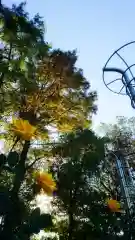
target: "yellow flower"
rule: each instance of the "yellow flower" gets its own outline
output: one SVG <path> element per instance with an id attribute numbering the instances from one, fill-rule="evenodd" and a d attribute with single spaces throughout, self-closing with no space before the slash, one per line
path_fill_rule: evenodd
<path id="1" fill-rule="evenodd" d="M 31 125 L 29 122 L 29 121 L 21 119 L 16 119 L 18 120 L 13 120 L 13 123 L 11 125 L 11 129 L 15 134 L 17 136 L 23 139 L 24 140 L 29 140 L 33 137 L 35 136 L 36 128 L 36 127 Z"/>
<path id="2" fill-rule="evenodd" d="M 116 200 L 112 199 L 108 199 L 110 200 L 107 200 L 107 204 L 111 211 L 114 212 L 121 212 L 121 211 L 120 207 L 121 209 L 120 203 Z"/>
<path id="3" fill-rule="evenodd" d="M 44 191 L 47 195 L 52 195 L 53 193 L 56 189 L 56 184 L 53 179 L 51 174 L 50 174 L 46 172 L 37 172 L 35 175 L 35 179 L 37 183 Z"/>

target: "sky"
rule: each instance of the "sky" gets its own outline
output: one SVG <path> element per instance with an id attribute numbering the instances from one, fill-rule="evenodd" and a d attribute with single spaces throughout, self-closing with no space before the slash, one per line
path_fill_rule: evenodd
<path id="1" fill-rule="evenodd" d="M 126 43 L 135 40 L 135 16 L 134 12 L 135 8 L 135 0 L 112 0 L 86 0 L 82 1 L 76 0 L 56 0 L 58 1 L 50 0 L 37 0 L 39 1 L 27 0 L 27 9 L 31 16 L 32 16 L 38 12 L 44 19 L 46 28 L 45 39 L 52 44 L 53 47 L 65 50 L 70 50 L 77 49 L 78 61 L 77 66 L 83 69 L 85 77 L 90 81 L 91 89 L 97 91 L 98 97 L 97 106 L 98 104 L 98 111 L 96 115 L 93 119 L 94 125 L 96 127 L 102 122 L 115 122 L 115 116 L 125 116 L 130 117 L 135 116 L 135 111 L 131 106 L 129 98 L 126 96 L 117 95 L 109 91 L 105 86 L 102 79 L 102 69 L 105 63 L 114 50 Z M 19 3 L 19 0 L 3 0 L 3 3 L 9 6 L 13 3 Z M 129 53 L 127 52 L 128 59 L 134 61 L 133 51 L 129 51 Z M 117 68 L 119 63 L 114 62 Z"/>

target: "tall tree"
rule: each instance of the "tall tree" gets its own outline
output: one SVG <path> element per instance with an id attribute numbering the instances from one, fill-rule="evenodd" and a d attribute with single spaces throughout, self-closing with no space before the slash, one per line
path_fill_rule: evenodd
<path id="1" fill-rule="evenodd" d="M 2 69 L 1 82 L 3 88 L 6 88 L 6 100 L 8 99 L 6 110 L 9 105 L 9 111 L 18 113 L 23 118 L 27 119 L 31 122 L 38 125 L 40 127 L 45 128 L 49 125 L 56 127 L 61 131 L 71 130 L 79 126 L 86 126 L 91 119 L 91 113 L 96 110 L 94 103 L 96 93 L 90 91 L 90 83 L 84 78 L 82 70 L 75 67 L 75 64 L 77 60 L 76 51 L 70 51 L 64 52 L 59 49 L 55 50 L 51 49 L 49 51 L 49 46 L 44 42 L 43 37 L 44 32 L 43 23 L 38 15 L 35 16 L 33 20 L 29 20 L 28 15 L 23 8 L 24 4 L 20 4 L 18 7 L 13 6 L 12 10 L 3 7 L 3 15 L 1 20 L 2 24 L 1 31 L 1 39 L 3 46 L 1 49 L 1 64 Z M 9 15 L 10 21 L 6 19 L 6 15 Z M 10 107 L 12 102 L 12 110 Z"/>
<path id="2" fill-rule="evenodd" d="M 45 161 L 50 151 L 45 150 L 44 146 L 49 138 L 49 127 L 53 128 L 60 132 L 65 132 L 74 130 L 77 128 L 84 128 L 90 125 L 91 121 L 92 113 L 96 111 L 96 107 L 94 101 L 96 96 L 96 92 L 91 92 L 89 82 L 84 78 L 82 69 L 77 69 L 75 65 L 77 58 L 75 51 L 70 51 L 64 52 L 59 49 L 52 49 L 44 40 L 44 25 L 42 20 L 38 14 L 32 19 L 29 18 L 29 14 L 24 10 L 24 2 L 17 6 L 13 5 L 11 9 L 1 5 L 0 12 L 0 38 L 1 42 L 0 53 L 0 67 L 1 71 L 0 76 L 0 101 L 1 123 L 1 136 L 8 142 L 9 138 L 12 142 L 12 148 L 3 155 L 0 156 L 2 180 L 0 191 L 0 203 L 1 209 L 0 214 L 2 218 L 0 232 L 0 239 L 17 239 L 29 239 L 33 233 L 37 233 L 42 229 L 51 225 L 52 223 L 50 215 L 42 214 L 38 208 L 32 210 L 30 206 L 30 202 L 42 187 L 48 193 L 55 185 L 48 175 L 39 176 L 40 174 L 36 177 L 38 184 L 36 184 L 32 174 L 36 163 L 40 159 Z M 41 140 L 42 145 L 38 149 L 34 146 L 32 138 L 34 136 L 37 141 Z M 3 127 L 5 127 L 5 122 L 10 124 L 13 116 L 19 119 L 3 131 Z M 7 177 L 7 184 L 4 182 Z M 38 170 L 42 166 L 38 166 Z"/>
<path id="3" fill-rule="evenodd" d="M 57 204 L 56 212 L 59 212 L 61 221 L 58 221 L 58 226 L 56 226 L 56 231 L 58 231 L 61 239 L 119 239 L 118 235 L 122 228 L 120 219 L 117 217 L 121 214 L 115 214 L 109 211 L 106 204 L 106 200 L 108 192 L 104 188 L 100 182 L 100 177 L 102 169 L 102 165 L 104 162 L 104 140 L 97 137 L 92 131 L 88 130 L 79 130 L 74 134 L 70 134 L 63 138 L 61 145 L 57 146 L 54 150 L 56 161 L 53 167 L 54 174 L 57 180 L 58 184 L 58 191 L 57 193 L 58 197 L 54 202 L 54 208 Z"/>

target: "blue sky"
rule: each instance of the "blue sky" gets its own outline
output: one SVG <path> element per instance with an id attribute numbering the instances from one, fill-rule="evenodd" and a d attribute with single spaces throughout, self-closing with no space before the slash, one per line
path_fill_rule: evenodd
<path id="1" fill-rule="evenodd" d="M 87 0 L 83 1 L 75 0 L 56 0 L 58 1 L 50 0 L 37 0 L 39 1 L 27 0 L 27 9 L 30 13 L 32 15 L 38 12 L 44 17 L 46 28 L 46 34 L 45 36 L 46 40 L 52 43 L 53 47 L 58 47 L 67 50 L 77 49 L 79 58 L 77 64 L 80 67 L 84 70 L 84 74 L 90 82 L 93 90 L 97 90 L 98 94 L 98 112 L 94 119 L 94 124 L 97 125 L 101 122 L 114 122 L 116 116 L 121 115 L 130 117 L 135 115 L 135 110 L 132 109 L 129 98 L 122 96 L 118 96 L 110 92 L 104 85 L 102 79 L 102 69 L 104 65 L 111 53 L 122 45 L 130 41 L 135 40 L 135 16 L 134 12 L 135 8 L 135 0 L 115 0 L 111 1 L 105 0 Z M 10 5 L 13 3 L 21 1 L 3 0 L 3 3 Z"/>

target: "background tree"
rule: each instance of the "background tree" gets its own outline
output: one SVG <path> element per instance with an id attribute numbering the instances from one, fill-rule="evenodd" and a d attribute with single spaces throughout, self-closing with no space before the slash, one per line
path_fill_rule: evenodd
<path id="1" fill-rule="evenodd" d="M 130 118 L 122 117 L 117 117 L 116 123 L 114 124 L 103 124 L 102 123 L 101 128 L 105 136 L 109 138 L 109 147 L 107 144 L 106 149 L 108 151 L 113 151 L 118 157 L 120 156 L 128 162 L 128 166 L 130 173 L 134 179 L 135 174 L 134 173 L 134 167 L 135 161 L 134 163 L 135 149 L 134 139 L 135 131 L 135 126 L 134 128 L 135 119 L 134 117 Z M 118 178 L 118 174 L 116 169 L 116 165 L 114 156 L 112 153 L 108 159 L 106 166 L 110 166 L 111 172 L 109 169 L 108 174 L 108 178 L 114 179 L 114 186 L 109 188 L 114 191 L 114 195 L 118 197 L 117 198 L 122 200 L 122 195 L 120 185 L 120 179 Z M 134 238 L 134 220 L 135 215 L 134 204 L 132 207 L 132 212 L 130 216 L 129 217 L 127 213 L 125 216 L 125 219 L 123 223 L 124 235 L 124 239 L 129 238 L 127 239 L 132 239 L 133 236 Z M 135 198 L 135 193 L 134 188 L 130 188 L 130 196 L 132 199 L 133 202 Z M 125 170 L 125 173 L 127 177 L 129 176 L 129 172 Z"/>
<path id="2" fill-rule="evenodd" d="M 106 145 L 106 150 L 108 151 L 112 151 L 117 154 L 117 152 L 120 152 L 124 158 L 126 158 L 128 161 L 130 169 L 134 172 L 134 167 L 135 161 L 134 163 L 135 149 L 134 139 L 135 131 L 135 126 L 134 128 L 135 119 L 134 117 L 127 119 L 129 118 L 121 117 L 117 117 L 116 124 L 103 124 L 101 125 L 102 133 L 104 133 L 104 136 L 108 138 L 109 140 L 109 144 Z M 110 163 L 109 168 L 112 170 L 115 166 L 114 157 L 112 154 L 108 160 Z M 114 176 L 115 178 L 116 180 L 116 176 Z"/>
<path id="3" fill-rule="evenodd" d="M 128 157 L 130 153 L 131 162 L 134 162 L 134 143 L 135 125 L 135 119 L 134 117 L 130 118 L 128 118 L 120 116 L 121 117 L 117 117 L 116 122 L 115 124 L 106 124 L 102 123 L 100 128 L 103 134 L 110 139 L 111 147 L 112 145 L 112 150 L 118 148 L 116 149 L 121 148 L 121 149 L 125 155 L 128 154 Z"/>
<path id="4" fill-rule="evenodd" d="M 106 198 L 108 197 L 108 193 L 100 181 L 100 177 L 102 173 L 102 165 L 104 162 L 104 140 L 96 136 L 93 131 L 87 130 L 78 130 L 75 134 L 71 134 L 64 136 L 61 140 L 61 144 L 54 149 L 56 161 L 53 166 L 52 171 L 53 171 L 58 183 L 58 197 L 54 201 L 55 210 L 59 217 L 56 226 L 56 232 L 58 231 L 60 239 L 119 239 L 119 234 L 122 228 L 120 218 L 120 214 L 110 212 L 106 204 Z"/>

